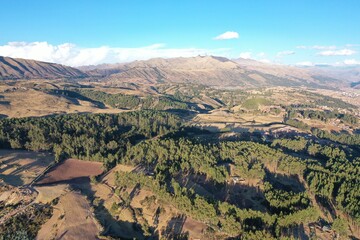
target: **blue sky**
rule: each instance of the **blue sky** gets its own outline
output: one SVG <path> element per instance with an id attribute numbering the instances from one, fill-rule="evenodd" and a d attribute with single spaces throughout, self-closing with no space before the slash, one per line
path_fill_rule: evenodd
<path id="1" fill-rule="evenodd" d="M 53 0 L 13 1 L 2 1 L 0 11 L 0 55 L 28 58 L 61 63 L 75 66 L 111 62 L 121 62 L 158 57 L 192 56 L 201 54 L 218 55 L 234 58 L 242 57 L 256 59 L 261 61 L 288 64 L 318 64 L 323 63 L 341 65 L 360 64 L 360 0 L 304 0 L 300 1 L 290 0 L 224 0 L 220 1 L 202 0 L 163 1 L 151 0 L 98 1 L 67 0 L 57 1 Z M 225 39 L 218 37 L 227 32 Z"/>

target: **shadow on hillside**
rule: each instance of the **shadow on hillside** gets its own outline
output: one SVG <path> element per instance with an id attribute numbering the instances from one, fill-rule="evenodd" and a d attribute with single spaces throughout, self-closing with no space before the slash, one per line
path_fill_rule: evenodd
<path id="1" fill-rule="evenodd" d="M 305 231 L 304 226 L 305 225 L 301 224 L 296 226 L 290 227 L 288 227 L 281 230 L 282 234 L 282 236 L 292 238 L 290 239 L 294 239 L 309 240 L 310 239 L 307 235 Z"/>
<path id="2" fill-rule="evenodd" d="M 190 110 L 178 109 L 169 109 L 167 110 L 163 110 L 166 112 L 179 116 L 181 118 L 189 119 L 193 119 L 198 113 L 198 112 Z"/>
<path id="3" fill-rule="evenodd" d="M 7 185 L 16 186 L 22 186 L 24 183 L 22 179 L 21 180 L 20 176 L 16 175 L 8 175 L 0 174 L 0 179 L 6 183 Z"/>
<path id="4" fill-rule="evenodd" d="M 267 212 L 266 207 L 261 203 L 264 201 L 264 197 L 263 193 L 258 186 L 252 186 L 238 182 L 236 183 L 232 182 L 226 183 L 217 183 L 213 181 L 205 178 L 207 177 L 199 174 L 197 175 L 191 174 L 189 175 L 184 175 L 178 176 L 177 180 L 183 188 L 184 186 L 189 189 L 193 189 L 195 193 L 208 199 L 210 199 L 223 202 L 227 202 L 236 206 L 242 209 L 248 209 L 257 210 L 263 212 Z"/>
<path id="5" fill-rule="evenodd" d="M 327 198 L 317 195 L 315 195 L 315 199 L 317 203 L 320 207 L 323 212 L 328 212 L 334 220 L 336 217 L 336 211 L 333 204 Z"/>
<path id="6" fill-rule="evenodd" d="M 6 106 L 10 106 L 10 101 L 0 101 L 0 105 Z M 3 115 L 3 114 L 2 113 L 2 115 Z M 5 114 L 5 116 L 6 116 L 6 115 Z"/>
<path id="7" fill-rule="evenodd" d="M 42 176 L 37 183 L 34 184 L 34 186 L 52 186 L 60 184 L 69 184 L 72 186 L 80 186 L 80 188 L 82 191 L 81 186 L 82 184 L 86 184 L 89 180 L 89 177 L 83 176 L 85 177 L 78 177 L 70 179 L 64 180 L 55 181 L 51 182 L 47 182 L 47 176 Z"/>
<path id="8" fill-rule="evenodd" d="M 291 191 L 297 193 L 303 192 L 306 190 L 304 186 L 300 181 L 297 175 L 289 175 L 277 173 L 270 172 L 266 167 L 265 170 L 266 176 L 265 180 L 271 183 L 272 186 L 276 189 L 280 189 L 286 191 Z"/>
<path id="9" fill-rule="evenodd" d="M 80 100 L 89 102 L 93 104 L 97 107 L 103 109 L 107 108 L 106 107 L 104 103 L 90 99 L 91 98 L 86 97 L 79 93 L 73 91 L 67 90 L 56 90 L 52 91 L 48 91 L 47 93 L 54 96 L 58 96 L 63 97 L 70 101 L 75 105 L 80 105 L 79 99 Z"/>
<path id="10" fill-rule="evenodd" d="M 264 194 L 263 193 L 259 187 L 252 186 L 236 183 L 238 184 L 229 184 L 228 188 L 228 192 L 226 194 L 228 197 L 227 202 L 236 206 L 242 209 L 250 209 L 265 212 L 267 211 L 265 205 L 264 207 L 263 203 L 265 200 Z"/>
<path id="11" fill-rule="evenodd" d="M 181 216 L 174 217 L 168 222 L 166 227 L 162 230 L 162 234 L 161 234 L 164 239 L 173 239 L 182 240 L 189 239 L 189 233 L 187 232 L 183 232 L 183 230 L 184 224 L 186 220 L 186 216 L 184 215 L 179 215 Z"/>
<path id="12" fill-rule="evenodd" d="M 42 159 L 35 159 L 37 160 L 30 163 L 29 163 L 17 168 L 12 174 L 20 174 L 25 171 L 29 171 L 31 169 L 36 169 L 40 167 L 44 168 L 48 165 L 50 161 L 45 161 Z M 40 170 L 37 171 L 40 172 Z"/>
<path id="13" fill-rule="evenodd" d="M 130 193 L 129 195 L 130 199 L 130 201 L 132 201 L 134 197 L 138 195 L 140 191 L 140 185 L 141 184 L 137 183 Z"/>
<path id="14" fill-rule="evenodd" d="M 41 166 L 41 167 L 45 167 L 48 163 L 41 158 L 42 157 L 46 154 L 42 154 L 37 157 L 36 161 L 33 161 L 27 164 L 21 166 L 18 164 L 18 160 L 24 158 L 31 158 L 32 153 L 23 151 L 22 152 L 18 152 L 6 154 L 6 153 L 1 155 L 0 157 L 6 157 L 6 160 L 3 160 L 1 164 L 2 168 L 0 169 L 0 179 L 1 179 L 7 184 L 15 186 L 20 186 L 24 184 L 24 182 L 21 178 L 22 175 L 30 175 L 28 174 L 23 174 L 29 171 L 31 168 L 36 174 L 35 169 L 36 169 Z M 13 168 L 15 169 L 10 173 L 8 174 L 1 174 Z"/>

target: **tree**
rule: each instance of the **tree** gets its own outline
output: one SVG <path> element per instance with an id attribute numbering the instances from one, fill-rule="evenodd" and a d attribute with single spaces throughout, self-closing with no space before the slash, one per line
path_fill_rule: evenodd
<path id="1" fill-rule="evenodd" d="M 341 237 L 344 237 L 348 235 L 348 226 L 345 220 L 340 218 L 336 218 L 333 223 L 332 225 L 332 229 L 338 233 Z"/>

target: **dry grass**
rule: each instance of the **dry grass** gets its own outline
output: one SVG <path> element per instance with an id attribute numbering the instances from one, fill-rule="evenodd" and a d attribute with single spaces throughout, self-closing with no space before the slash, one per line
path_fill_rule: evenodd
<path id="1" fill-rule="evenodd" d="M 93 215 L 92 210 L 88 202 L 85 197 L 78 193 L 74 192 L 70 192 L 59 198 L 59 202 L 54 208 L 54 213 L 50 220 L 49 220 L 43 225 L 38 233 L 37 239 L 98 239 L 98 235 L 101 230 L 98 225 Z"/>
<path id="2" fill-rule="evenodd" d="M 284 120 L 283 119 L 282 115 L 274 115 L 270 114 L 266 115 L 247 113 L 238 114 L 234 113 L 230 113 L 219 110 L 215 110 L 208 114 L 198 114 L 192 121 L 192 125 L 197 126 L 210 131 L 217 132 L 227 129 L 236 132 L 245 132 L 257 130 L 258 131 L 266 131 L 273 130 L 285 127 L 285 125 L 280 123 Z"/>
<path id="3" fill-rule="evenodd" d="M 68 184 L 56 184 L 58 185 L 48 186 L 36 186 L 35 189 L 37 190 L 38 194 L 36 200 L 36 202 L 41 203 L 49 203 L 54 200 L 54 199 L 63 195 L 69 191 L 69 187 Z"/>
<path id="4" fill-rule="evenodd" d="M 78 113 L 88 112 L 95 113 L 118 113 L 122 110 L 109 107 L 103 109 L 99 108 L 90 102 L 81 100 L 73 101 L 69 99 L 62 96 L 58 96 L 45 93 L 45 92 L 33 89 L 20 89 L 15 91 L 2 93 L 0 95 L 2 96 L 1 100 L 0 109 L 1 114 L 10 117 L 19 117 L 42 116 L 53 114 Z M 0 90 L 1 93 L 1 87 Z"/>
<path id="5" fill-rule="evenodd" d="M 32 152 L 21 150 L 0 150 L 0 179 L 7 184 L 14 186 L 19 186 L 30 183 L 33 179 L 47 167 L 50 163 L 54 161 L 54 157 L 47 153 L 42 153 Z"/>
<path id="6" fill-rule="evenodd" d="M 103 177 L 103 181 L 111 186 L 114 186 L 115 184 L 115 173 L 119 171 L 126 172 L 130 172 L 134 170 L 135 168 L 134 166 L 119 164 L 117 166 L 112 169 Z"/>
<path id="7" fill-rule="evenodd" d="M 120 208 L 117 212 L 113 213 L 114 217 L 118 221 L 117 234 L 124 236 L 135 236 L 141 238 L 131 225 L 136 224 L 143 224 L 147 222 L 149 226 L 153 228 L 160 233 L 178 220 L 176 220 L 181 214 L 181 212 L 169 203 L 158 199 L 154 202 L 150 204 L 146 204 L 143 200 L 147 197 L 155 196 L 152 191 L 141 189 L 135 191 L 131 188 L 127 188 L 119 195 L 122 196 L 126 190 L 126 192 L 132 196 L 131 202 L 129 208 Z M 180 225 L 182 226 L 178 233 L 189 233 L 189 239 L 204 239 L 203 231 L 208 227 L 204 224 L 189 217 L 184 217 L 183 221 Z M 92 185 L 92 189 L 96 196 L 104 200 L 104 205 L 110 213 L 113 202 L 120 203 L 121 201 L 117 196 L 107 189 L 104 188 L 104 184 L 98 183 L 100 184 Z M 104 177 L 103 182 L 105 182 L 111 186 L 114 186 L 115 176 L 115 171 L 124 172 L 129 172 L 134 170 L 134 166 L 119 165 L 111 171 Z M 156 212 L 161 208 L 161 211 L 158 218 L 158 221 L 155 221 Z M 141 214 L 138 214 L 133 211 L 140 208 Z M 133 190 L 136 193 L 130 194 Z"/>
<path id="8" fill-rule="evenodd" d="M 195 117 L 193 121 L 195 122 L 210 123 L 238 123 L 243 124 L 255 121 L 255 123 L 265 124 L 275 122 L 280 122 L 284 119 L 282 115 L 263 114 L 243 113 L 240 114 L 236 113 L 232 113 L 226 112 L 222 110 L 213 110 L 211 113 L 207 114 L 199 114 Z"/>

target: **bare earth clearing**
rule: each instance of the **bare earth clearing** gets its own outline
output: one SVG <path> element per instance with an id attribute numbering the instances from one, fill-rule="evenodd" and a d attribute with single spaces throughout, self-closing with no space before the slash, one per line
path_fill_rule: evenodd
<path id="1" fill-rule="evenodd" d="M 78 179 L 84 177 L 97 176 L 103 172 L 102 167 L 102 163 L 96 162 L 86 161 L 74 159 L 67 159 L 48 172 L 37 184 L 51 184 Z"/>

